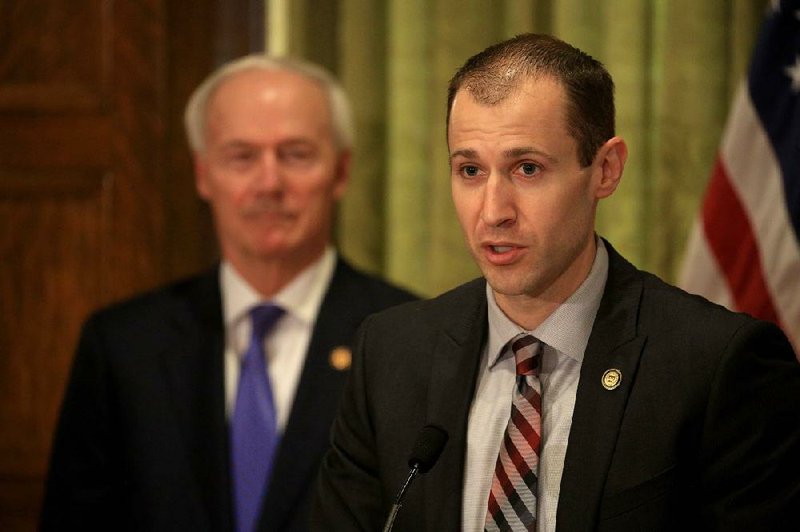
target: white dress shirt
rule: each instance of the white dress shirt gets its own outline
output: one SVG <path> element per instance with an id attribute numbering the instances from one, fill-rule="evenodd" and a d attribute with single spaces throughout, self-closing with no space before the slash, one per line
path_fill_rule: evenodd
<path id="1" fill-rule="evenodd" d="M 336 252 L 329 246 L 318 260 L 303 271 L 269 301 L 283 308 L 285 312 L 265 338 L 265 352 L 267 356 L 267 367 L 276 408 L 278 431 L 283 432 L 289 417 L 299 379 L 301 374 L 311 336 L 322 301 L 333 276 L 336 262 Z M 266 302 L 236 271 L 229 263 L 223 262 L 220 269 L 220 280 L 225 328 L 225 387 L 226 415 L 230 418 L 235 404 L 241 361 L 248 346 L 251 326 L 249 311 L 254 305 Z"/>
<path id="2" fill-rule="evenodd" d="M 521 332 L 530 333 L 543 343 L 543 356 L 540 377 L 542 388 L 542 440 L 538 477 L 537 512 L 537 531 L 554 532 L 556 524 L 556 511 L 564 462 L 582 361 L 606 282 L 608 270 L 608 254 L 601 239 L 597 238 L 597 252 L 590 274 L 576 291 L 533 331 L 526 331 L 508 318 L 497 305 L 493 292 L 487 283 L 489 335 L 482 354 L 481 368 L 469 416 L 464 477 L 462 522 L 464 531 L 483 531 L 488 499 L 499 448 L 508 422 L 516 376 L 514 357 L 508 341 Z"/>

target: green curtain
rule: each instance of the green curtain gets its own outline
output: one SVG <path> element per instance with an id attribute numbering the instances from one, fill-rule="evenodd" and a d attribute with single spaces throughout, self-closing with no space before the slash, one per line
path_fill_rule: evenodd
<path id="1" fill-rule="evenodd" d="M 435 295 L 479 274 L 464 246 L 450 198 L 447 153 L 444 131 L 446 88 L 449 78 L 466 58 L 496 41 L 527 31 L 552 33 L 602 60 L 613 76 L 617 86 L 618 134 L 625 138 L 631 151 L 620 188 L 612 198 L 601 203 L 597 227 L 630 261 L 674 283 L 689 232 L 702 198 L 734 90 L 742 80 L 766 4 L 764 0 L 356 0 L 304 0 L 293 4 L 291 52 L 325 64 L 340 76 L 354 101 L 357 130 L 355 164 L 350 189 L 340 208 L 336 239 L 343 254 L 365 269 L 379 273 L 423 295 Z"/>

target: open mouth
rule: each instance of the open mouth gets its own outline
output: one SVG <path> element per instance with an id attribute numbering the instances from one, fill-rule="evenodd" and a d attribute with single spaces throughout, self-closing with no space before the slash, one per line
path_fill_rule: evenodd
<path id="1" fill-rule="evenodd" d="M 511 246 L 489 246 L 491 250 L 495 253 L 505 253 L 510 251 L 514 248 Z"/>
<path id="2" fill-rule="evenodd" d="M 524 248 L 522 247 L 511 244 L 487 244 L 489 243 L 483 245 L 486 260 L 495 265 L 501 266 L 515 263 L 521 258 L 524 253 Z"/>

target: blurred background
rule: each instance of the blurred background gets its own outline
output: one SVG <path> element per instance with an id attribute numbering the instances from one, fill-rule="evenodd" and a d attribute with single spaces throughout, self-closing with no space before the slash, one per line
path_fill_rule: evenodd
<path id="1" fill-rule="evenodd" d="M 527 31 L 553 33 L 604 61 L 617 83 L 618 133 L 627 140 L 631 154 L 619 192 L 602 205 L 598 230 L 635 264 L 675 283 L 689 234 L 705 190 L 734 91 L 742 81 L 767 1 L 759 0 L 192 0 L 0 0 L 0 530 L 34 530 L 54 422 L 80 326 L 90 311 L 112 301 L 207 267 L 216 259 L 210 216 L 194 193 L 191 161 L 180 118 L 190 91 L 218 64 L 247 53 L 263 51 L 301 56 L 324 65 L 340 77 L 352 97 L 357 119 L 356 161 L 350 189 L 340 211 L 336 238 L 344 255 L 363 268 L 379 273 L 423 295 L 434 295 L 478 274 L 465 250 L 450 199 L 444 124 L 447 81 L 466 57 L 503 38 Z"/>

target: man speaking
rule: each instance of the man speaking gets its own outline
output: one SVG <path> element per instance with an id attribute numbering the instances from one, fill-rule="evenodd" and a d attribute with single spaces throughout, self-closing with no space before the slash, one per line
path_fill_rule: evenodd
<path id="1" fill-rule="evenodd" d="M 393 530 L 545 530 L 800 530 L 800 483 L 797 464 L 800 448 L 800 366 L 784 334 L 775 326 L 722 308 L 673 287 L 631 265 L 594 231 L 597 203 L 615 193 L 628 154 L 625 142 L 614 133 L 613 80 L 600 63 L 568 44 L 548 36 L 528 34 L 494 45 L 466 61 L 449 84 L 447 129 L 453 201 L 468 247 L 484 276 L 434 299 L 404 305 L 369 318 L 360 331 L 352 374 L 332 435 L 332 447 L 324 461 L 312 519 L 318 530 L 379 530 L 408 471 L 408 453 L 421 426 L 440 426 L 450 437 L 437 464 L 409 489 Z"/>

